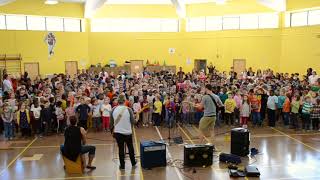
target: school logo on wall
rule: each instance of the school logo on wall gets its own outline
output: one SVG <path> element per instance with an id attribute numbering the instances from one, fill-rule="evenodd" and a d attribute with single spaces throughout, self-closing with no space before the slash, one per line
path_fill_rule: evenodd
<path id="1" fill-rule="evenodd" d="M 46 35 L 45 40 L 46 44 L 47 42 L 48 50 L 48 54 L 49 58 L 53 56 L 54 54 L 54 48 L 56 43 L 56 39 L 55 35 L 51 32 L 50 32 Z"/>

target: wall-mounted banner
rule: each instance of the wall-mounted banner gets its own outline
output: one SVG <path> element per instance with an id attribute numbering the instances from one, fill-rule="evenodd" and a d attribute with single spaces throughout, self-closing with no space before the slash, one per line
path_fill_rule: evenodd
<path id="1" fill-rule="evenodd" d="M 50 31 L 47 35 L 46 34 L 45 41 L 48 47 L 48 54 L 49 60 L 54 54 L 54 48 L 56 44 L 56 39 L 55 35 L 51 32 Z"/>

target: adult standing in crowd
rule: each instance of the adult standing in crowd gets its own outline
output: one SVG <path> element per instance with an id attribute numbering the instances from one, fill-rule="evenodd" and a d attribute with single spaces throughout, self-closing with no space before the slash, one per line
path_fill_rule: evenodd
<path id="1" fill-rule="evenodd" d="M 205 87 L 205 91 L 206 95 L 204 95 L 202 99 L 201 104 L 198 105 L 197 108 L 203 108 L 204 110 L 204 115 L 201 119 L 199 123 L 199 128 L 201 133 L 200 136 L 200 142 L 203 142 L 206 137 L 209 136 L 210 138 L 210 142 L 207 142 L 213 144 L 214 136 L 214 128 L 219 108 L 223 106 L 223 104 L 220 99 L 219 96 L 215 95 L 212 90 L 212 86 L 210 84 L 206 84 Z"/>
<path id="2" fill-rule="evenodd" d="M 113 135 L 117 142 L 119 151 L 120 166 L 120 170 L 124 170 L 125 168 L 125 151 L 124 153 L 125 144 L 127 145 L 132 166 L 134 167 L 136 164 L 132 138 L 132 129 L 134 122 L 134 117 L 132 109 L 129 108 L 124 105 L 125 101 L 125 96 L 121 94 L 120 96 L 119 94 L 118 101 L 119 105 L 114 108 L 111 113 L 111 117 L 110 122 L 111 132 L 113 132 Z"/>
<path id="3" fill-rule="evenodd" d="M 9 93 L 13 90 L 12 82 L 11 82 L 9 77 L 8 74 L 6 74 L 4 75 L 3 86 L 3 90 L 5 98 L 8 98 Z"/>

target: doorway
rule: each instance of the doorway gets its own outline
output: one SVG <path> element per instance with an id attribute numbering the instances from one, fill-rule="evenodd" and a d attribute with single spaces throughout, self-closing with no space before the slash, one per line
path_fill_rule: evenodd
<path id="1" fill-rule="evenodd" d="M 199 72 L 199 71 L 204 70 L 205 75 L 206 74 L 207 68 L 207 60 L 205 59 L 195 59 L 194 62 L 194 69 Z"/>
<path id="2" fill-rule="evenodd" d="M 31 80 L 35 80 L 38 75 L 39 77 L 40 72 L 39 74 L 39 63 L 24 63 L 24 72 L 27 72 L 28 74 L 28 76 Z"/>
<path id="3" fill-rule="evenodd" d="M 234 59 L 233 62 L 233 68 L 234 72 L 236 72 L 238 76 L 238 78 L 242 75 L 240 74 L 246 70 L 246 60 L 244 59 Z"/>
<path id="4" fill-rule="evenodd" d="M 66 75 L 70 75 L 71 78 L 73 78 L 77 75 L 78 71 L 78 65 L 77 61 L 65 61 L 65 71 Z"/>
<path id="5" fill-rule="evenodd" d="M 130 65 L 131 73 L 139 73 L 143 72 L 143 62 L 145 61 L 141 60 L 131 60 L 130 63 L 131 61 Z"/>

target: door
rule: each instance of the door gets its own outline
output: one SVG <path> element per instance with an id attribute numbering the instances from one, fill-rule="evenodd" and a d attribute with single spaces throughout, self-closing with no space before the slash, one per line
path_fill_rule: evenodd
<path id="1" fill-rule="evenodd" d="M 24 72 L 27 72 L 29 77 L 31 80 L 35 80 L 38 75 L 39 77 L 39 63 L 24 63 Z"/>
<path id="2" fill-rule="evenodd" d="M 77 61 L 65 61 L 65 69 L 66 75 L 70 75 L 71 78 L 73 78 L 77 75 L 78 71 L 78 65 Z"/>
<path id="3" fill-rule="evenodd" d="M 131 66 L 130 64 L 131 68 L 129 69 L 131 69 L 131 73 L 139 73 L 143 72 L 143 60 L 131 60 L 130 63 L 131 61 Z"/>
<path id="4" fill-rule="evenodd" d="M 244 59 L 234 59 L 233 62 L 233 70 L 237 73 L 238 77 L 240 77 L 242 72 L 244 72 L 246 68 L 246 60 Z"/>
<path id="5" fill-rule="evenodd" d="M 199 71 L 204 70 L 205 74 L 206 73 L 207 67 L 207 60 L 203 59 L 195 59 L 194 66 L 195 70 L 199 72 Z"/>

